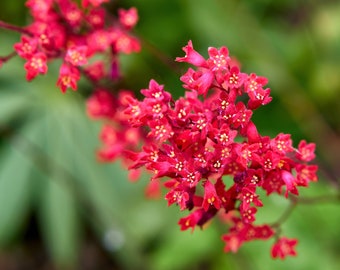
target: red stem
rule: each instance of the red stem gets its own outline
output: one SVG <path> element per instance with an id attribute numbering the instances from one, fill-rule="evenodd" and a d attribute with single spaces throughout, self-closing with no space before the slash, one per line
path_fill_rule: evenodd
<path id="1" fill-rule="evenodd" d="M 0 20 L 0 28 L 2 28 L 13 31 L 24 34 L 28 34 L 26 35 L 32 36 L 32 33 L 31 33 L 27 30 L 22 27 L 21 27 L 14 25 L 10 24 Z"/>
<path id="2" fill-rule="evenodd" d="M 18 54 L 14 51 L 13 52 L 6 56 L 0 56 L 0 61 L 1 63 L 5 63 L 12 58 Z"/>

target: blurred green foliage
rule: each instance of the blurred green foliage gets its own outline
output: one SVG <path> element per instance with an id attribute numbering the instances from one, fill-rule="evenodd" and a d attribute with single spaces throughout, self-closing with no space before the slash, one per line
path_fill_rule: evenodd
<path id="1" fill-rule="evenodd" d="M 203 231 L 181 232 L 176 224 L 179 217 L 185 215 L 173 207 L 167 208 L 165 201 L 151 201 L 144 198 L 143 188 L 148 180 L 146 175 L 139 183 L 129 183 L 119 163 L 97 164 L 94 153 L 99 144 L 97 138 L 100 124 L 86 119 L 83 90 L 91 87 L 83 82 L 78 92 L 69 92 L 64 95 L 56 88 L 57 65 L 50 65 L 48 75 L 27 84 L 24 79 L 23 60 L 15 58 L 0 69 L 0 247 L 5 251 L 24 245 L 23 236 L 33 215 L 37 220 L 38 228 L 47 252 L 56 265 L 63 269 L 79 264 L 79 257 L 90 233 L 120 269 L 192 269 L 338 269 L 340 248 L 338 224 L 340 217 L 339 205 L 322 204 L 298 206 L 284 226 L 284 233 L 289 237 L 299 237 L 298 257 L 280 261 L 271 260 L 269 253 L 271 241 L 246 244 L 237 254 L 225 254 L 220 236 L 227 229 L 216 221 Z M 136 6 L 141 17 L 135 33 L 143 40 L 143 51 L 139 54 L 120 57 L 125 78 L 121 83 L 122 87 L 137 91 L 148 86 L 149 79 L 154 78 L 176 96 L 184 94 L 178 77 L 187 66 L 173 62 L 175 57 L 184 55 L 181 49 L 191 38 L 196 49 L 206 56 L 207 46 L 226 46 L 242 65 L 243 70 L 268 77 L 274 101 L 256 112 L 254 118 L 262 134 L 274 135 L 280 132 L 291 133 L 295 141 L 304 138 L 317 142 L 320 167 L 320 182 L 303 191 L 303 196 L 332 194 L 339 177 L 340 90 L 340 1 L 210 0 L 175 0 L 169 1 L 151 0 L 147 1 L 127 0 L 112 2 L 123 7 Z M 23 26 L 29 19 L 25 14 L 24 1 L 0 1 L 0 19 Z M 275 197 L 266 200 L 267 206 L 258 214 L 264 222 L 273 222 L 283 213 L 287 203 L 281 198 Z M 13 43 L 19 40 L 19 35 L 0 29 L 0 56 L 11 52 Z"/>

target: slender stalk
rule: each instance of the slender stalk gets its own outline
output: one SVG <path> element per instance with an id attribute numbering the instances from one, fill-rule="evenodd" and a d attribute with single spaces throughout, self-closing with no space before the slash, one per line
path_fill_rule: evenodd
<path id="1" fill-rule="evenodd" d="M 340 194 L 335 194 L 333 195 L 323 195 L 312 197 L 294 197 L 294 201 L 298 204 L 310 204 L 329 203 L 339 203 L 340 201 Z"/>
<path id="2" fill-rule="evenodd" d="M 150 52 L 151 54 L 157 58 L 165 65 L 171 70 L 175 72 L 177 74 L 181 74 L 181 72 L 177 65 L 176 66 L 176 62 L 162 51 L 152 44 L 140 36 L 138 36 L 142 43 L 144 48 Z"/>
<path id="3" fill-rule="evenodd" d="M 296 207 L 300 204 L 309 204 L 330 203 L 340 203 L 340 192 L 339 194 L 329 195 L 323 195 L 312 197 L 304 197 L 290 196 L 289 198 L 291 203 L 290 204 L 284 212 L 278 219 L 278 220 L 271 225 L 273 228 L 277 228 L 279 230 L 281 225 L 288 219 Z"/>
<path id="4" fill-rule="evenodd" d="M 10 24 L 0 20 L 0 28 L 6 29 L 9 30 L 23 34 L 25 34 L 31 36 L 32 34 L 27 30 L 22 27 L 21 27 L 14 25 Z"/>
<path id="5" fill-rule="evenodd" d="M 0 63 L 3 64 L 10 60 L 12 58 L 16 56 L 18 54 L 14 51 L 12 52 L 6 56 L 0 56 Z"/>
<path id="6" fill-rule="evenodd" d="M 277 221 L 272 224 L 271 223 L 271 227 L 276 228 L 280 228 L 280 227 L 290 216 L 295 208 L 296 208 L 297 204 L 296 202 L 292 201 L 291 202 L 291 203 L 284 212 L 278 219 Z"/>

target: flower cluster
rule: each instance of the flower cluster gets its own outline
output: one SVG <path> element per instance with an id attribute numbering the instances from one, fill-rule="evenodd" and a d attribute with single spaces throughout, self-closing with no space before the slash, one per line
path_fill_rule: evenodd
<path id="1" fill-rule="evenodd" d="M 101 5 L 109 0 L 82 0 L 79 6 L 76 1 L 68 0 L 28 0 L 26 4 L 33 19 L 32 23 L 19 31 L 23 33 L 20 42 L 15 44 L 14 48 L 18 55 L 27 61 L 24 66 L 26 73 L 26 78 L 29 82 L 39 74 L 45 74 L 48 69 L 47 62 L 54 59 L 62 59 L 57 84 L 63 93 L 69 88 L 77 90 L 77 83 L 82 73 L 94 83 L 101 79 L 115 79 L 119 76 L 117 54 L 124 53 L 139 52 L 140 44 L 137 38 L 133 37 L 130 32 L 137 22 L 138 18 L 137 10 L 133 8 L 127 10 L 119 9 L 117 18 L 113 16 L 105 9 Z M 99 61 L 98 55 L 102 55 L 104 59 Z M 104 61 L 109 61 L 107 69 Z"/>
<path id="2" fill-rule="evenodd" d="M 128 105 L 130 99 L 135 99 L 134 95 L 131 91 L 125 90 L 120 90 L 117 97 L 108 90 L 98 87 L 86 101 L 87 115 L 94 120 L 103 120 L 104 122 L 99 137 L 102 145 L 97 152 L 97 157 L 100 162 L 113 162 L 121 158 L 124 166 L 127 167 L 132 162 L 124 156 L 125 150 L 137 150 L 141 142 L 145 140 L 141 129 L 132 127 L 128 124 L 128 117 L 123 113 L 123 109 Z M 130 170 L 129 179 L 133 181 L 138 179 L 140 174 L 140 170 Z"/>
<path id="3" fill-rule="evenodd" d="M 270 89 L 266 87 L 267 78 L 241 72 L 239 67 L 230 57 L 226 47 L 208 49 L 208 60 L 194 50 L 191 40 L 183 49 L 186 55 L 175 60 L 188 63 L 196 68 L 191 68 L 180 78 L 186 91 L 185 96 L 176 100 L 155 81 L 151 80 L 148 88 L 140 91 L 145 97 L 141 102 L 130 96 L 125 113 L 133 127 L 146 127 L 148 140 L 139 152 L 128 151 L 128 156 L 133 162 L 131 169 L 143 167 L 152 172 L 151 182 L 166 178 L 163 185 L 168 189 L 165 198 L 169 205 L 177 204 L 181 210 L 189 210 L 191 214 L 178 220 L 181 230 L 193 229 L 197 226 L 201 227 L 219 213 L 227 213 L 231 224 L 228 233 L 221 238 L 226 242 L 225 251 L 236 252 L 244 242 L 259 239 L 268 239 L 275 235 L 277 240 L 272 249 L 272 256 L 283 258 L 287 255 L 295 255 L 294 248 L 297 242 L 280 236 L 273 226 L 256 224 L 256 215 L 258 208 L 264 206 L 257 190 L 264 189 L 267 195 L 277 193 L 288 197 L 289 193 L 298 195 L 298 187 L 306 187 L 312 181 L 317 181 L 317 166 L 308 163 L 314 159 L 315 144 L 301 141 L 295 149 L 290 135 L 281 133 L 274 138 L 260 135 L 251 117 L 255 109 L 271 102 Z"/>

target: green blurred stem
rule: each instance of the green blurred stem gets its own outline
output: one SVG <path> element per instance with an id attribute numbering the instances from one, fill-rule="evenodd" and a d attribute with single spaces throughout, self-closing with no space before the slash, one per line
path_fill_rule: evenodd
<path id="1" fill-rule="evenodd" d="M 142 43 L 142 47 L 149 51 L 150 53 L 158 59 L 166 66 L 171 70 L 177 74 L 181 74 L 181 71 L 176 63 L 172 58 L 167 55 L 161 50 L 140 36 L 138 36 Z"/>
<path id="2" fill-rule="evenodd" d="M 276 228 L 278 232 L 279 231 L 281 226 L 290 216 L 296 207 L 300 204 L 312 204 L 329 203 L 333 203 L 340 204 L 340 192 L 339 194 L 325 195 L 318 196 L 312 197 L 305 197 L 289 196 L 290 201 L 290 205 L 288 206 L 284 212 L 278 219 L 276 222 L 272 223 L 271 227 Z"/>
<path id="3" fill-rule="evenodd" d="M 7 62 L 8 61 L 12 58 L 16 56 L 17 54 L 14 50 L 13 52 L 9 54 L 6 56 L 0 56 L 0 63 L 2 63 L 2 64 Z"/>
<path id="4" fill-rule="evenodd" d="M 339 194 L 325 195 L 318 196 L 312 197 L 291 197 L 291 201 L 292 201 L 296 204 L 310 204 L 329 203 L 336 203 L 336 204 L 340 203 L 340 192 Z"/>
<path id="5" fill-rule="evenodd" d="M 27 30 L 21 27 L 14 25 L 10 24 L 0 20 L 0 28 L 6 29 L 9 30 L 23 34 L 25 34 L 31 36 L 32 34 Z"/>
<path id="6" fill-rule="evenodd" d="M 271 224 L 271 227 L 276 228 L 278 230 L 285 221 L 289 218 L 293 211 L 296 207 L 298 202 L 291 200 L 291 202 L 289 206 L 286 209 L 283 214 L 279 217 L 277 221 Z"/>

